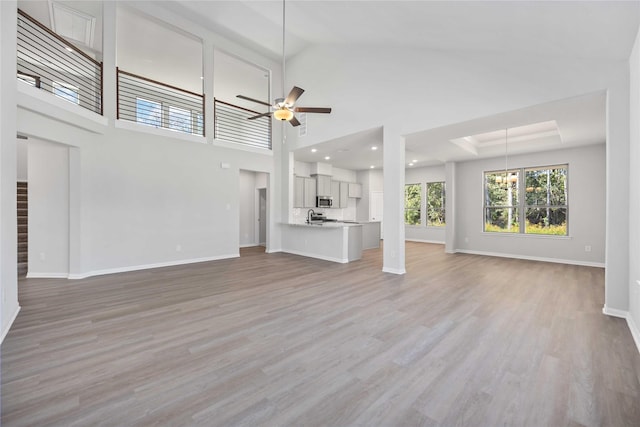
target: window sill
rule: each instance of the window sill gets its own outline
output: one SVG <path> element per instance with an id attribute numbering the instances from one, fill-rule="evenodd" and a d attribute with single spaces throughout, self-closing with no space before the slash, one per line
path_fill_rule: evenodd
<path id="1" fill-rule="evenodd" d="M 554 235 L 534 234 L 508 233 L 492 232 L 487 232 L 483 231 L 481 235 L 486 235 L 506 237 L 513 238 L 528 238 L 526 239 L 533 238 L 542 239 L 563 240 L 571 240 L 573 236 L 562 236 Z"/>

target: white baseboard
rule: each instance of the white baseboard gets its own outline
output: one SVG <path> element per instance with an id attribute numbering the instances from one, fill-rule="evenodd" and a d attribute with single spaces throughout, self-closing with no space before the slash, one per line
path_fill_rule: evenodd
<path id="1" fill-rule="evenodd" d="M 640 353 L 640 330 L 634 321 L 630 313 L 627 311 L 610 308 L 605 305 L 602 310 L 603 313 L 610 316 L 625 319 L 629 328 L 639 353 Z"/>
<path id="2" fill-rule="evenodd" d="M 635 342 L 637 348 L 640 354 L 640 330 L 633 320 L 632 316 L 628 313 L 626 320 Z"/>
<path id="3" fill-rule="evenodd" d="M 69 274 L 68 279 L 82 279 L 94 276 L 142 270 L 166 267 L 196 263 L 214 261 L 224 259 L 235 258 L 239 257 L 239 253 L 234 254 L 224 255 L 209 257 L 172 261 L 142 265 L 124 267 L 92 271 L 87 273 Z"/>
<path id="4" fill-rule="evenodd" d="M 404 269 L 399 269 L 393 268 L 383 267 L 382 271 L 386 273 L 390 273 L 399 275 L 403 275 L 406 274 L 406 270 Z"/>
<path id="5" fill-rule="evenodd" d="M 617 309 L 610 308 L 605 305 L 604 305 L 602 310 L 603 314 L 611 316 L 620 318 L 627 319 L 628 315 L 629 315 L 628 311 L 625 311 Z"/>
<path id="6" fill-rule="evenodd" d="M 240 245 L 240 248 L 244 248 L 253 247 L 261 246 L 260 244 L 254 243 L 247 243 L 249 244 L 244 244 Z"/>
<path id="7" fill-rule="evenodd" d="M 515 259 L 521 259 L 525 260 L 545 262 L 565 264 L 592 267 L 605 268 L 605 264 L 603 263 L 583 261 L 552 258 L 530 256 L 510 254 L 479 251 L 461 249 L 457 249 L 452 253 L 461 253 L 477 255 L 499 257 Z"/>
<path id="8" fill-rule="evenodd" d="M 439 244 L 444 245 L 445 243 L 444 241 L 428 240 L 421 239 L 417 239 L 405 238 L 405 241 L 415 242 L 422 243 Z"/>
<path id="9" fill-rule="evenodd" d="M 348 263 L 349 261 L 348 259 L 338 258 L 320 255 L 312 253 L 307 253 L 302 251 L 290 250 L 283 250 L 283 252 L 312 258 L 339 263 Z"/>
<path id="10" fill-rule="evenodd" d="M 26 276 L 26 278 L 60 278 L 65 279 L 69 278 L 69 274 L 65 273 L 46 273 L 32 272 L 28 272 Z"/>
<path id="11" fill-rule="evenodd" d="M 0 344 L 2 343 L 8 333 L 16 318 L 21 308 L 22 307 L 18 305 L 16 309 L 6 327 L 2 332 L 2 334 L 0 337 Z"/>

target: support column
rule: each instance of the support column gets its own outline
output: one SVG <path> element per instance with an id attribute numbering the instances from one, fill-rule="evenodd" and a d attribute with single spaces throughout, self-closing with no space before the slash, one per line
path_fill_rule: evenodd
<path id="1" fill-rule="evenodd" d="M 0 197 L 2 201 L 0 205 L 0 315 L 1 321 L 0 342 L 4 339 L 19 310 L 17 282 L 17 208 L 16 194 L 17 178 L 17 105 L 16 61 L 17 7 L 16 1 L 1 1 L 0 6 L 0 158 Z"/>
<path id="2" fill-rule="evenodd" d="M 455 205 L 456 185 L 456 164 L 453 162 L 446 162 L 445 165 L 445 219 L 446 223 L 445 230 L 445 253 L 456 253 L 456 209 Z"/>
<path id="3" fill-rule="evenodd" d="M 116 14 L 117 6 L 116 2 L 108 2 L 103 2 L 103 94 L 102 100 L 103 104 L 103 114 L 112 124 L 116 119 L 117 104 L 116 81 L 116 68 L 117 64 L 116 59 L 116 46 L 117 42 L 116 31 Z"/>
<path id="4" fill-rule="evenodd" d="M 205 96 L 205 109 L 204 113 L 205 121 L 205 127 L 204 131 L 208 143 L 212 143 L 215 135 L 214 128 L 214 68 L 215 56 L 213 43 L 209 40 L 203 40 L 203 65 L 202 76 L 204 77 L 203 82 L 203 92 Z"/>
<path id="5" fill-rule="evenodd" d="M 384 177 L 383 181 L 384 201 L 383 213 L 384 229 L 383 271 L 396 274 L 405 274 L 405 240 L 404 207 L 405 163 L 405 141 L 397 128 L 384 126 L 383 131 L 383 167 Z"/>

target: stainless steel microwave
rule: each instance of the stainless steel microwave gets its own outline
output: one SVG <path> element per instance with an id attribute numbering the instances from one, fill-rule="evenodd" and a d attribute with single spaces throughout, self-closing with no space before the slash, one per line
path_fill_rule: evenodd
<path id="1" fill-rule="evenodd" d="M 331 197 L 323 196 L 318 196 L 317 199 L 316 207 L 323 208 L 330 208 L 332 207 L 332 203 L 333 201 Z"/>

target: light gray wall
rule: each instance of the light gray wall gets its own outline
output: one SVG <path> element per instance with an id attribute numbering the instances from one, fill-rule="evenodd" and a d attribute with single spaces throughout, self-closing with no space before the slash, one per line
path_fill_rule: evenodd
<path id="1" fill-rule="evenodd" d="M 28 277 L 66 277 L 69 273 L 69 226 L 70 222 L 69 211 L 69 147 L 46 142 L 31 138 L 28 144 L 28 168 L 31 172 L 28 178 L 29 184 L 28 207 L 29 205 Z"/>
<path id="2" fill-rule="evenodd" d="M 422 202 L 421 207 L 422 225 L 417 226 L 405 225 L 405 240 L 411 240 L 445 244 L 445 227 L 426 227 L 426 183 L 431 182 L 436 182 L 445 181 L 445 166 L 438 166 L 415 168 L 409 168 L 405 169 L 405 184 L 422 184 Z"/>
<path id="3" fill-rule="evenodd" d="M 629 178 L 630 186 L 629 198 L 630 210 L 628 227 L 630 244 L 629 249 L 629 278 L 628 282 L 629 302 L 629 311 L 628 322 L 639 350 L 640 350 L 640 232 L 640 187 L 640 67 L 640 34 L 638 34 L 630 60 L 631 87 L 630 92 L 631 117 L 630 136 L 630 174 Z"/>
<path id="4" fill-rule="evenodd" d="M 504 158 L 497 158 L 468 162 L 457 163 L 456 176 L 457 185 L 456 192 L 456 237 L 455 248 L 459 251 L 560 261 L 589 265 L 605 265 L 605 196 L 606 174 L 605 145 L 587 147 L 508 157 L 509 168 L 514 168 L 568 164 L 569 236 L 565 237 L 518 235 L 497 233 L 483 233 L 483 172 L 504 168 Z M 590 252 L 584 252 L 587 245 L 592 247 Z"/>

